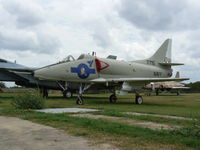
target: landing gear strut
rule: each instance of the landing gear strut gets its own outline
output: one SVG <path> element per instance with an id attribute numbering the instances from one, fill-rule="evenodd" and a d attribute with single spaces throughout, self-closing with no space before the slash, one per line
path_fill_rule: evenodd
<path id="1" fill-rule="evenodd" d="M 117 99 L 117 98 L 116 94 L 111 94 L 113 95 L 110 95 L 109 99 L 110 103 L 116 103 Z"/>
<path id="2" fill-rule="evenodd" d="M 81 83 L 79 87 L 79 90 L 76 103 L 79 105 L 83 105 L 84 104 L 84 100 L 83 100 L 82 96 L 85 90 L 86 90 L 93 84 L 85 84 Z"/>
<path id="3" fill-rule="evenodd" d="M 156 89 L 156 96 L 160 95 L 159 94 L 159 89 Z"/>
<path id="4" fill-rule="evenodd" d="M 48 90 L 46 88 L 42 88 L 41 90 L 40 88 L 40 92 L 43 98 L 48 98 Z"/>
<path id="5" fill-rule="evenodd" d="M 178 97 L 180 95 L 180 91 L 178 89 L 177 94 Z"/>
<path id="6" fill-rule="evenodd" d="M 136 93 L 135 99 L 135 103 L 140 105 L 141 104 L 143 103 L 143 99 L 141 95 L 137 94 Z"/>

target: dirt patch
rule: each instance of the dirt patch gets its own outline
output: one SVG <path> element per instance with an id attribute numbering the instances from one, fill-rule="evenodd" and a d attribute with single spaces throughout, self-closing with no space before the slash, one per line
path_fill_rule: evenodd
<path id="1" fill-rule="evenodd" d="M 115 121 L 120 122 L 126 123 L 130 125 L 133 125 L 147 128 L 154 129 L 172 129 L 172 127 L 168 125 L 164 124 L 157 123 L 146 121 L 140 121 L 128 118 L 120 117 L 107 116 L 103 115 L 86 114 L 85 114 L 74 114 L 70 116 L 77 117 L 83 117 L 97 119 L 103 119 Z"/>
<path id="2" fill-rule="evenodd" d="M 72 136 L 65 133 L 64 131 L 60 130 L 47 126 L 37 124 L 32 122 L 11 117 L 6 117 L 0 116 L 0 146 L 1 150 L 20 150 L 24 149 L 35 150 L 43 150 L 45 149 L 52 150 L 103 150 L 112 149 L 110 150 L 115 150 L 118 149 L 114 147 L 109 144 L 95 144 L 81 137 Z"/>
<path id="3" fill-rule="evenodd" d="M 126 112 L 123 114 L 128 114 L 138 116 L 151 116 L 156 117 L 167 118 L 171 119 L 184 120 L 192 120 L 194 119 L 189 118 L 174 116 L 165 115 L 153 114 L 142 113 L 132 112 Z"/>

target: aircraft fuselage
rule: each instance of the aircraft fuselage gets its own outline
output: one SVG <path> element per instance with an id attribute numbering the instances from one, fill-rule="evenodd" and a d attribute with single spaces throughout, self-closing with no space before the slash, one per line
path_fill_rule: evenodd
<path id="1" fill-rule="evenodd" d="M 83 82 L 88 82 L 94 79 L 99 78 L 134 78 L 144 77 L 149 78 L 162 78 L 171 77 L 172 73 L 172 68 L 168 67 L 159 66 L 159 64 L 148 64 L 148 60 L 144 61 L 144 63 L 142 63 L 131 61 L 122 61 L 118 60 L 101 58 L 96 58 L 98 57 L 88 55 L 87 58 L 80 59 L 69 62 L 66 62 L 58 64 L 47 66 L 37 70 L 34 73 L 35 76 L 41 79 L 52 80 L 62 81 Z"/>

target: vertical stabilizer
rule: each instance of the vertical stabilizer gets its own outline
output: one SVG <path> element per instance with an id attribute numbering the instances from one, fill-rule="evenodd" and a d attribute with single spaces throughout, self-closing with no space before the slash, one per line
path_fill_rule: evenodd
<path id="1" fill-rule="evenodd" d="M 180 78 L 180 74 L 178 70 L 175 77 L 176 78 Z"/>
<path id="2" fill-rule="evenodd" d="M 171 39 L 167 39 L 154 54 L 153 56 L 148 59 L 155 61 L 159 63 L 171 63 L 171 47 L 172 41 Z"/>

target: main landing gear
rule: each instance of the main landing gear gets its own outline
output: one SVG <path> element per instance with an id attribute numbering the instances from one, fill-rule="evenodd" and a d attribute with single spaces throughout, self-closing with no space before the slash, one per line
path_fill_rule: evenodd
<path id="1" fill-rule="evenodd" d="M 135 103 L 139 105 L 143 103 L 143 98 L 140 94 L 136 93 L 135 98 Z M 110 94 L 109 101 L 111 103 L 116 103 L 117 99 L 117 97 L 115 93 L 111 95 Z"/>
<path id="2" fill-rule="evenodd" d="M 66 98 L 72 98 L 73 94 L 72 93 L 69 89 L 65 90 L 63 92 L 63 97 Z"/>
<path id="3" fill-rule="evenodd" d="M 180 90 L 177 90 L 177 96 L 181 95 L 180 94 Z"/>
<path id="4" fill-rule="evenodd" d="M 156 89 L 156 96 L 160 95 L 159 94 L 159 89 Z"/>
<path id="5" fill-rule="evenodd" d="M 116 94 L 111 94 L 113 95 L 110 95 L 109 99 L 110 103 L 116 103 L 117 99 L 117 98 Z"/>
<path id="6" fill-rule="evenodd" d="M 135 103 L 140 105 L 141 104 L 143 103 L 143 99 L 141 95 L 137 94 L 135 96 Z"/>

